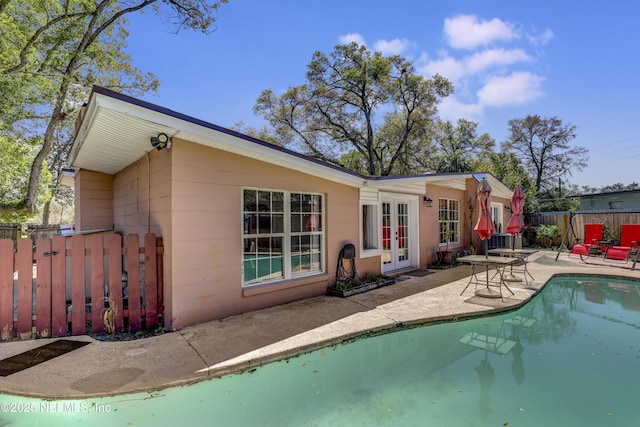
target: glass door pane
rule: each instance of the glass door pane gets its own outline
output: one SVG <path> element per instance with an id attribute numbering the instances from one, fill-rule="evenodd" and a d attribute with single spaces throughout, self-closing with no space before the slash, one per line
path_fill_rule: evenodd
<path id="1" fill-rule="evenodd" d="M 409 261 L 409 238 L 410 240 L 409 230 L 408 203 L 397 203 L 396 208 L 397 238 L 397 262 Z"/>
<path id="2" fill-rule="evenodd" d="M 382 236 L 383 258 L 383 265 L 392 264 L 391 245 L 391 203 L 383 202 L 382 205 Z"/>

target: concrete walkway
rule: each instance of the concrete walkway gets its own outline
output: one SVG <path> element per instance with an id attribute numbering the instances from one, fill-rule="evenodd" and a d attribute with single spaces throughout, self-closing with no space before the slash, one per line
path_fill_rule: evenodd
<path id="1" fill-rule="evenodd" d="M 640 271 L 630 271 L 630 264 L 608 263 L 592 258 L 586 263 L 563 254 L 555 261 L 556 252 L 540 252 L 529 257 L 528 269 L 535 278 L 535 282 L 518 282 L 508 284 L 515 294 L 502 300 L 475 297 L 473 284 L 461 295 L 472 272 L 468 265 L 442 270 L 417 271 L 404 276 L 394 285 L 346 298 L 321 296 L 197 325 L 155 337 L 123 342 L 101 342 L 86 336 L 70 337 L 75 340 L 90 341 L 88 345 L 28 369 L 0 378 L 0 393 L 52 398 L 80 398 L 152 390 L 199 381 L 249 369 L 258 365 L 347 340 L 364 334 L 440 320 L 460 318 L 513 309 L 527 302 L 555 274 L 569 273 L 586 274 L 606 274 L 640 279 Z M 46 344 L 51 340 L 30 340 L 0 343 L 0 360 Z"/>

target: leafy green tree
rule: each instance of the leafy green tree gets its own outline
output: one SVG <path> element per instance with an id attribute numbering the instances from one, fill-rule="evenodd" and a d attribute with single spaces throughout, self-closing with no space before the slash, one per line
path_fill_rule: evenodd
<path id="1" fill-rule="evenodd" d="M 157 88 L 158 82 L 153 75 L 143 73 L 131 65 L 131 58 L 124 53 L 125 41 L 128 35 L 126 15 L 149 8 L 159 13 L 161 3 L 175 12 L 173 23 L 177 29 L 188 28 L 207 32 L 215 20 L 213 14 L 225 0 L 40 0 L 36 2 L 7 2 L 0 10 L 0 85 L 0 99 L 9 100 L 0 109 L 2 128 L 14 131 L 19 126 L 32 132 L 42 134 L 41 145 L 33 161 L 23 205 L 29 211 L 36 212 L 38 188 L 45 160 L 52 153 L 56 134 L 64 125 L 67 117 L 76 113 L 91 86 L 97 84 L 133 93 L 142 93 Z"/>
<path id="2" fill-rule="evenodd" d="M 24 193 L 28 185 L 29 169 L 40 143 L 37 138 L 16 140 L 0 135 L 0 222 L 24 222 L 32 215 L 23 213 L 20 208 Z M 47 171 L 41 175 L 40 190 L 37 200 L 42 203 L 51 195 L 50 187 L 52 180 L 51 174 Z"/>
<path id="3" fill-rule="evenodd" d="M 508 123 L 510 133 L 506 142 L 502 143 L 502 150 L 516 154 L 521 158 L 525 166 L 534 179 L 536 190 L 540 191 L 554 186 L 558 179 L 572 174 L 573 170 L 581 171 L 588 165 L 587 149 L 583 147 L 572 147 L 570 143 L 575 137 L 575 126 L 566 124 L 556 117 L 548 118 L 542 118 L 537 115 L 529 116 L 523 119 L 512 119 Z"/>
<path id="4" fill-rule="evenodd" d="M 526 170 L 522 162 L 514 153 L 498 152 L 491 152 L 488 156 L 488 163 L 485 165 L 481 163 L 484 168 L 479 170 L 486 170 L 491 173 L 509 187 L 514 188 L 518 184 L 526 195 L 535 196 L 535 183 Z"/>
<path id="5" fill-rule="evenodd" d="M 74 201 L 72 188 L 61 186 L 59 183 L 63 169 L 66 165 L 66 159 L 69 151 L 73 143 L 73 135 L 72 131 L 74 127 L 72 123 L 68 123 L 67 125 L 61 126 L 60 130 L 56 132 L 52 151 L 48 157 L 46 164 L 48 171 L 52 177 L 53 182 L 49 196 L 45 201 L 42 211 L 42 225 L 48 225 L 51 213 L 52 204 L 62 210 L 73 210 L 72 208 Z"/>
<path id="6" fill-rule="evenodd" d="M 357 150 L 353 149 L 344 154 L 339 158 L 338 163 L 347 169 L 362 175 L 367 175 L 367 167 L 365 158 Z"/>
<path id="7" fill-rule="evenodd" d="M 351 150 L 355 150 L 364 160 L 367 175 L 382 176 L 397 173 L 398 165 L 407 160 L 411 153 L 419 153 L 429 149 L 428 130 L 432 126 L 439 101 L 453 92 L 451 82 L 437 75 L 428 80 L 416 73 L 412 62 L 399 56 L 384 57 L 380 52 L 372 52 L 356 43 L 339 45 L 328 55 L 317 51 L 308 65 L 307 83 L 291 87 L 279 97 L 271 90 L 264 90 L 257 100 L 254 111 L 269 122 L 278 138 L 284 145 L 323 160 L 340 164 L 340 157 Z"/>
<path id="8" fill-rule="evenodd" d="M 266 125 L 260 128 L 256 128 L 251 126 L 246 125 L 243 121 L 240 121 L 235 123 L 232 129 L 237 131 L 243 134 L 277 146 L 283 146 L 279 139 L 271 133 L 270 129 Z"/>
<path id="9" fill-rule="evenodd" d="M 635 182 L 630 183 L 632 184 L 625 185 L 621 183 L 617 183 L 597 188 L 598 187 L 582 186 L 581 191 L 577 193 L 585 194 L 604 193 L 608 192 L 631 191 L 640 189 L 640 185 Z"/>
<path id="10" fill-rule="evenodd" d="M 452 172 L 468 172 L 474 170 L 474 164 L 490 155 L 495 147 L 495 141 L 487 133 L 477 136 L 477 129 L 478 123 L 469 121 L 465 119 L 459 119 L 455 128 L 450 121 L 438 123 L 434 138 L 437 150 L 435 156 L 433 156 L 433 168 L 437 173 Z"/>

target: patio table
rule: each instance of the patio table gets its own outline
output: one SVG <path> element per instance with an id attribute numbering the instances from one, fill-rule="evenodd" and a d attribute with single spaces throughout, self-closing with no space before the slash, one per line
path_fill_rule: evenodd
<path id="1" fill-rule="evenodd" d="M 475 295 L 488 298 L 500 298 L 504 301 L 502 290 L 503 285 L 513 296 L 514 294 L 508 286 L 505 280 L 505 270 L 507 266 L 511 266 L 519 260 L 513 257 L 490 256 L 478 255 L 469 255 L 457 259 L 457 261 L 466 264 L 470 264 L 472 268 L 472 273 L 469 282 L 460 295 L 466 291 L 471 284 L 479 285 L 483 285 L 485 289 L 480 290 L 476 290 Z M 486 275 L 484 281 L 480 280 L 476 271 L 476 267 L 484 267 Z M 496 268 L 496 273 L 490 280 L 489 275 L 489 268 Z M 491 290 L 491 287 L 499 287 L 499 294 Z M 493 280 L 498 275 L 498 281 Z"/>
<path id="2" fill-rule="evenodd" d="M 523 266 L 521 272 L 523 273 L 524 279 L 528 286 L 528 281 L 527 276 L 531 278 L 531 280 L 535 280 L 531 273 L 527 270 L 527 257 L 537 252 L 537 249 L 521 249 L 499 248 L 488 250 L 488 254 L 491 255 L 493 254 L 498 256 L 511 257 L 516 258 L 518 262 L 522 262 Z M 505 278 L 505 281 L 510 281 L 514 282 L 523 280 L 518 278 L 513 275 L 514 268 L 512 263 L 510 269 L 510 276 Z"/>

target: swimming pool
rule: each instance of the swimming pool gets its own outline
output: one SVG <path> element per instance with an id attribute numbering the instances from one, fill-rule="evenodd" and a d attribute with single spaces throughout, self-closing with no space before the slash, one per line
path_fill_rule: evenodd
<path id="1" fill-rule="evenodd" d="M 95 399 L 48 402 L 27 398 L 0 395 L 0 424 L 64 426 L 76 420 L 98 425 L 148 426 L 181 425 L 189 419 L 189 425 L 250 426 L 403 426 L 507 426 L 575 425 L 618 426 L 640 425 L 640 408 L 637 403 L 638 373 L 640 366 L 640 293 L 637 281 L 599 276 L 556 276 L 530 303 L 516 311 L 495 316 L 432 325 L 369 337 L 266 365 L 250 372 L 159 391 Z"/>

